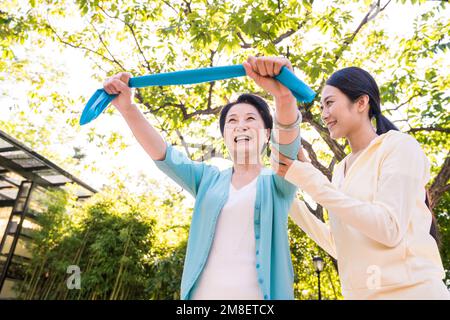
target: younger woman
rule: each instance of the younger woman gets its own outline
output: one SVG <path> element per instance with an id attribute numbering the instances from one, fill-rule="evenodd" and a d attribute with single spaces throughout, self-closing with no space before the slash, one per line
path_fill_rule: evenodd
<path id="1" fill-rule="evenodd" d="M 299 152 L 299 160 L 293 161 L 282 155 L 274 153 L 272 163 L 276 172 L 311 196 L 313 200 L 328 210 L 330 226 L 315 217 L 302 202 L 296 200 L 291 211 L 293 218 L 306 233 L 331 255 L 337 259 L 343 294 L 346 299 L 449 299 L 450 293 L 442 281 L 444 272 L 438 248 L 432 214 L 426 204 L 426 185 L 430 178 L 430 165 L 418 142 L 410 136 L 402 133 L 381 113 L 379 89 L 374 79 L 368 72 L 355 66 L 336 71 L 328 80 L 322 92 L 322 118 L 333 139 L 346 138 L 352 151 L 336 168 L 331 182 Z M 372 119 L 376 120 L 376 131 L 372 125 Z"/>

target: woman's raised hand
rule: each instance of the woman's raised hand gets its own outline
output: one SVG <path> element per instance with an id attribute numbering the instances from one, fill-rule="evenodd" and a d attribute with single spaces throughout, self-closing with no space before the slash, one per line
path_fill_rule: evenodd
<path id="1" fill-rule="evenodd" d="M 277 98 L 281 98 L 292 95 L 291 91 L 277 80 L 273 78 L 279 74 L 283 66 L 286 66 L 289 70 L 294 71 L 289 60 L 283 57 L 257 57 L 249 56 L 246 62 L 243 63 L 247 76 L 251 77 L 260 87 L 272 95 Z"/>
<path id="2" fill-rule="evenodd" d="M 113 99 L 112 104 L 120 110 L 121 109 L 123 110 L 130 107 L 132 103 L 132 89 L 128 86 L 128 82 L 132 75 L 127 72 L 120 72 L 111 77 L 106 79 L 103 85 L 104 90 L 109 94 L 117 94 L 119 95 Z"/>

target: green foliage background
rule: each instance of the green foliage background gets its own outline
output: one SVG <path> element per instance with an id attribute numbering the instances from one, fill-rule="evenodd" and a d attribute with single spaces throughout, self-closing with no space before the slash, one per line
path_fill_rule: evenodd
<path id="1" fill-rule="evenodd" d="M 130 143 L 119 128 L 102 129 L 116 114 L 112 107 L 99 119 L 96 126 L 81 129 L 77 123 L 89 93 L 77 94 L 73 88 L 63 85 L 68 72 L 54 61 L 58 55 L 75 54 L 90 62 L 91 72 L 86 76 L 100 82 L 117 72 L 128 71 L 137 75 L 193 68 L 240 63 L 250 55 L 283 55 L 290 59 L 299 76 L 319 94 L 326 80 L 337 69 L 352 65 L 363 67 L 375 76 L 380 87 L 384 113 L 404 132 L 411 134 L 420 142 L 432 165 L 432 178 L 429 185 L 433 207 L 442 235 L 441 253 L 450 287 L 450 151 L 450 58 L 450 12 L 446 1 L 378 1 L 248 0 L 230 1 L 208 0 L 139 1 L 67 0 L 0 0 L 0 100 L 5 97 L 9 99 L 0 113 L 0 128 L 33 148 L 83 179 L 89 179 L 90 174 L 106 170 L 101 162 L 84 151 L 86 144 L 78 144 L 77 136 L 98 149 L 104 160 L 126 151 Z M 101 192 L 85 204 L 78 204 L 68 195 L 50 193 L 47 212 L 42 215 L 42 229 L 37 233 L 33 260 L 23 286 L 19 289 L 22 298 L 45 299 L 170 299 L 179 297 L 179 287 L 192 202 L 173 186 L 149 181 L 149 176 L 137 180 L 111 170 L 108 185 L 116 187 L 101 186 Z M 209 161 L 205 150 L 217 157 L 227 156 L 217 126 L 218 113 L 222 105 L 241 92 L 255 92 L 271 100 L 248 79 L 242 78 L 191 86 L 139 89 L 134 99 L 153 125 L 161 131 L 167 141 L 182 149 L 193 159 Z M 295 296 L 299 299 L 316 299 L 316 278 L 312 266 L 312 256 L 318 254 L 326 258 L 326 268 L 323 277 L 324 298 L 341 299 L 338 280 L 333 261 L 290 222 L 291 247 L 296 277 Z M 304 120 L 302 127 L 303 145 L 317 168 L 330 178 L 335 164 L 350 151 L 344 141 L 333 141 L 320 119 L 318 108 L 320 93 L 314 103 L 298 106 Z M 392 6 L 417 10 L 410 31 L 400 34 L 392 33 Z M 67 265 L 79 263 L 82 271 L 82 290 L 66 291 Z M 321 219 L 326 220 L 327 211 L 311 203 L 312 211 Z M 123 187 L 142 183 L 143 192 L 136 194 Z M 58 152 L 61 146 L 72 148 L 72 152 Z M 24 100 L 13 100 L 19 94 Z"/>
<path id="2" fill-rule="evenodd" d="M 29 244 L 33 259 L 25 271 L 26 279 L 15 287 L 20 299 L 179 299 L 180 294 L 179 290 L 185 255 L 190 214 L 185 211 L 192 212 L 192 208 L 183 208 L 184 195 L 167 190 L 165 199 L 149 195 L 137 196 L 128 193 L 122 189 L 108 190 L 104 193 L 98 194 L 83 204 L 76 202 L 74 196 L 56 189 L 50 190 L 39 198 L 40 205 L 48 209 L 37 216 L 41 228 L 33 234 L 34 241 Z M 317 254 L 317 246 L 297 227 L 290 222 L 291 248 L 296 278 L 295 295 L 297 299 L 317 299 L 317 280 L 312 264 L 312 256 Z M 322 291 L 325 298 L 334 299 L 341 298 L 337 275 L 330 259 L 326 258 L 327 263 L 322 276 Z M 78 266 L 81 271 L 81 289 L 69 289 L 70 276 L 67 272 L 69 266 Z"/>

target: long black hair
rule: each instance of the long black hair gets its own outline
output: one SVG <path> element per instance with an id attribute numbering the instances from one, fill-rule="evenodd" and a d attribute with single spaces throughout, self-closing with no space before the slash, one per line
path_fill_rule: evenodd
<path id="1" fill-rule="evenodd" d="M 337 88 L 347 96 L 352 102 L 356 102 L 361 97 L 365 95 L 369 96 L 369 117 L 371 121 L 374 117 L 376 121 L 376 133 L 380 135 L 392 130 L 400 131 L 392 122 L 382 115 L 380 97 L 380 92 L 377 84 L 374 78 L 366 71 L 358 67 L 348 67 L 339 70 L 332 74 L 330 78 L 327 80 L 326 84 Z M 425 202 L 431 213 L 432 217 L 432 222 L 430 230 L 430 233 L 439 245 L 440 243 L 440 238 L 436 221 L 430 202 L 428 190 L 425 195 Z"/>

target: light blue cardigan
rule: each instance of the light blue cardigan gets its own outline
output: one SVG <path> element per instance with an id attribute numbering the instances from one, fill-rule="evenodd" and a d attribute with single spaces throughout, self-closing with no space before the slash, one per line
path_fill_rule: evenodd
<path id="1" fill-rule="evenodd" d="M 227 200 L 232 174 L 232 168 L 220 171 L 217 167 L 190 160 L 185 154 L 175 149 L 171 145 L 167 145 L 165 160 L 155 161 L 156 166 L 196 198 L 190 229 L 181 286 L 181 300 L 189 299 L 207 260 L 214 236 L 218 216 Z M 254 225 L 256 245 L 256 265 L 258 281 L 265 299 L 293 299 L 293 281 L 294 277 L 288 238 L 288 213 L 297 189 L 269 168 L 264 168 L 258 178 L 256 198 L 254 212 Z M 295 158 L 300 146 L 300 135 L 291 144 L 281 145 L 276 145 L 277 149 L 291 158 Z"/>

